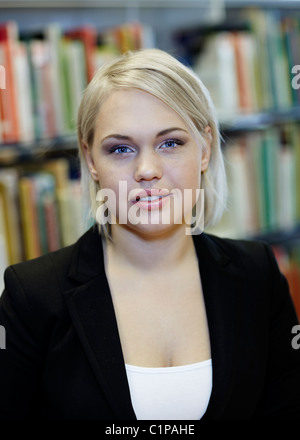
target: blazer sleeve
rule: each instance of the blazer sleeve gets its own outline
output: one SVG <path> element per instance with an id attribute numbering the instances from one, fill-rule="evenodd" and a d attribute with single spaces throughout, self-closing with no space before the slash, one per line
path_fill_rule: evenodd
<path id="1" fill-rule="evenodd" d="M 260 418 L 285 419 L 298 420 L 300 416 L 300 346 L 296 348 L 292 341 L 294 336 L 293 329 L 299 322 L 295 312 L 286 278 L 280 273 L 276 260 L 272 251 L 269 246 L 266 246 L 267 254 L 272 267 L 273 277 L 272 294 L 269 320 L 270 318 L 268 364 L 264 391 L 257 412 L 256 416 Z"/>
<path id="2" fill-rule="evenodd" d="M 5 289 L 0 298 L 0 324 L 5 328 L 5 349 L 0 349 L 0 420 L 28 418 L 33 411 L 32 405 L 37 386 L 43 358 L 38 340 L 38 333 L 34 328 L 35 318 L 19 280 L 13 268 L 11 267 L 5 271 Z"/>

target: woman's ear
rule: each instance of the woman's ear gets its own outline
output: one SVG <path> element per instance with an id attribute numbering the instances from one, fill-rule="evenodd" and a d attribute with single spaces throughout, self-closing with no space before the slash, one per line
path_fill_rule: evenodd
<path id="1" fill-rule="evenodd" d="M 92 178 L 96 181 L 99 181 L 98 174 L 95 167 L 93 157 L 92 151 L 90 147 L 84 143 L 82 143 L 82 150 L 85 156 L 86 163 Z"/>
<path id="2" fill-rule="evenodd" d="M 205 172 L 207 169 L 209 164 L 211 153 L 211 149 L 212 137 L 210 125 L 205 128 L 205 142 L 206 142 L 205 146 L 202 150 L 201 165 L 201 172 Z"/>

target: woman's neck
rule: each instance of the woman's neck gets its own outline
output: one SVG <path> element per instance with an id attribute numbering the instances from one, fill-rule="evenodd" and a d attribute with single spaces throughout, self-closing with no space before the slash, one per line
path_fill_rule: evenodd
<path id="1" fill-rule="evenodd" d="M 195 257 L 195 251 L 192 236 L 185 234 L 185 228 L 179 227 L 168 234 L 160 234 L 152 235 L 138 233 L 122 226 L 115 225 L 112 232 L 113 241 L 107 241 L 105 245 L 105 255 L 106 261 L 113 259 L 114 263 L 120 265 L 120 268 L 125 269 L 126 267 L 147 273 L 151 272 L 155 273 L 168 270 L 173 270 L 188 259 Z"/>

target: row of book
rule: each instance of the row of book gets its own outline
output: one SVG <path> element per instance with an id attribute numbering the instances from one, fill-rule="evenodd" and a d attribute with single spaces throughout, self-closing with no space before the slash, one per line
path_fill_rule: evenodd
<path id="1" fill-rule="evenodd" d="M 280 268 L 288 280 L 291 294 L 298 315 L 300 320 L 300 239 L 299 235 L 300 217 L 300 126 L 295 122 L 259 131 L 240 134 L 225 138 L 224 153 L 229 188 L 228 205 L 219 224 L 207 231 L 223 236 L 235 238 L 257 238 L 272 243 L 277 260 Z"/>
<path id="2" fill-rule="evenodd" d="M 76 124 L 76 114 L 83 90 L 92 77 L 96 69 L 109 59 L 120 53 L 145 47 L 156 47 L 152 29 L 140 23 L 126 24 L 110 29 L 100 31 L 90 25 L 74 29 L 64 30 L 57 24 L 49 24 L 39 33 L 23 33 L 14 21 L 0 24 L 0 54 L 1 78 L 0 101 L 0 143 L 20 142 L 29 144 L 38 139 L 58 137 L 74 132 Z M 204 31 L 204 29 L 181 32 L 181 38 L 176 40 L 177 48 L 173 53 L 180 55 L 180 45 L 185 47 L 187 52 L 193 50 L 192 66 L 210 91 L 221 121 L 227 121 L 242 113 L 253 113 L 277 109 L 286 109 L 300 104 L 300 18 L 295 15 L 288 15 L 276 10 L 245 9 L 245 30 Z M 205 36 L 198 54 L 194 46 L 198 33 Z"/>
<path id="3" fill-rule="evenodd" d="M 23 34 L 14 21 L 0 24 L 0 58 L 2 86 L 0 93 L 0 143 L 24 143 L 31 146 L 33 141 L 41 139 L 59 137 L 74 132 L 76 125 L 76 116 L 79 103 L 84 89 L 98 68 L 106 61 L 119 54 L 129 50 L 135 50 L 148 45 L 153 45 L 151 30 L 138 23 L 126 24 L 100 32 L 91 25 L 65 31 L 57 24 L 50 24 L 40 32 Z"/>
<path id="4" fill-rule="evenodd" d="M 300 223 L 300 128 L 298 123 L 289 123 L 274 127 L 263 130 L 225 138 L 224 153 L 229 189 L 228 206 L 221 221 L 217 227 L 218 232 L 223 231 L 228 235 L 238 237 L 251 236 L 278 230 L 288 231 Z"/>
<path id="5" fill-rule="evenodd" d="M 226 121 L 241 113 L 261 112 L 276 109 L 286 109 L 300 104 L 300 17 L 276 10 L 249 9 L 245 8 L 243 16 L 243 26 L 233 25 L 229 21 L 227 30 L 225 23 L 220 30 L 195 29 L 184 31 L 177 35 L 177 41 L 183 52 L 193 65 L 194 69 L 210 91 L 220 118 Z"/>
<path id="6" fill-rule="evenodd" d="M 49 160 L 41 165 L 35 165 L 0 169 L 0 278 L 2 282 L 2 273 L 8 265 L 33 258 L 73 243 L 88 228 L 87 210 L 84 206 L 79 179 L 71 176 L 69 159 L 63 158 Z"/>

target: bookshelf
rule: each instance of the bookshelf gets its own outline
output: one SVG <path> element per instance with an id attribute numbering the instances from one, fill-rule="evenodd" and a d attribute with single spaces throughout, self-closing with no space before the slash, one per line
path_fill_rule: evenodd
<path id="1" fill-rule="evenodd" d="M 299 85 L 294 80 L 300 64 L 300 13 L 299 2 L 226 2 L 228 10 L 227 20 L 216 28 L 194 29 L 176 34 L 180 42 L 184 42 L 182 54 L 193 64 L 196 71 L 214 95 L 216 89 L 218 93 L 214 100 L 217 104 L 224 141 L 224 152 L 230 189 L 229 208 L 218 227 L 211 230 L 221 235 L 236 237 L 253 238 L 269 242 L 273 248 L 282 272 L 286 275 L 299 318 L 300 316 L 300 162 Z"/>
<path id="2" fill-rule="evenodd" d="M 22 97 L 22 110 L 26 116 L 21 137 L 15 134 L 5 137 L 2 124 L 0 140 L 0 248 L 0 273 L 6 265 L 70 243 L 85 229 L 83 218 L 78 229 L 72 231 L 69 212 L 78 217 L 82 208 L 78 183 L 77 145 L 74 122 L 80 93 L 92 74 L 88 72 L 87 44 L 72 31 L 85 28 L 89 34 L 95 68 L 108 58 L 127 49 L 156 46 L 173 53 L 191 65 L 211 90 L 219 114 L 221 131 L 224 141 L 224 152 L 233 191 L 230 202 L 230 213 L 226 213 L 216 232 L 225 235 L 240 237 L 253 237 L 267 241 L 274 247 L 281 265 L 293 285 L 294 297 L 300 297 L 300 177 L 300 146 L 297 140 L 300 136 L 300 90 L 291 87 L 291 82 L 295 76 L 289 68 L 300 63 L 295 47 L 300 47 L 300 1 L 232 1 L 214 0 L 208 1 L 188 0 L 84 1 L 68 0 L 53 1 L 0 0 L 1 24 L 13 19 L 17 25 L 10 30 L 11 37 L 21 44 L 17 56 L 19 68 L 27 73 L 16 78 Z M 37 182 L 43 182 L 47 195 L 40 195 L 40 211 L 47 211 L 48 223 L 53 228 L 47 239 L 45 224 L 41 226 L 45 235 L 34 239 L 28 227 L 31 221 L 37 231 L 43 220 L 37 215 L 30 220 L 30 213 L 24 214 L 21 206 L 33 206 L 37 191 Z M 47 82 L 47 71 L 57 81 L 52 85 L 53 95 L 60 90 L 63 101 L 56 100 L 49 109 L 49 98 L 43 91 Z M 288 198 L 281 195 L 274 171 L 279 171 Z M 208 51 L 219 46 L 223 47 L 223 58 L 214 59 Z M 264 199 L 273 214 L 262 214 L 257 207 Z M 23 244 L 16 254 L 11 254 L 15 236 Z M 59 54 L 55 67 L 47 65 L 47 57 Z M 256 179 L 249 175 L 249 163 L 256 164 Z M 242 71 L 237 69 L 238 55 L 248 69 Z M 70 71 L 76 71 L 76 88 L 70 79 Z M 256 211 L 256 220 L 249 221 L 249 210 Z M 0 43 L 0 66 L 3 59 L 3 39 Z M 35 251 L 29 248 L 30 237 L 36 242 Z M 86 66 L 85 72 L 77 70 L 80 63 Z M 264 166 L 259 168 L 258 163 L 259 158 L 264 158 Z M 241 55 L 237 48 L 238 44 L 245 49 Z M 220 96 L 214 96 L 217 83 Z M 74 102 L 69 98 L 74 95 L 78 96 Z M 66 203 L 71 198 L 75 206 Z M 254 206 L 246 206 L 250 199 Z M 249 180 L 252 193 L 249 197 Z M 9 222 L 8 213 L 14 220 Z M 0 93 L 3 100 L 3 89 Z"/>

